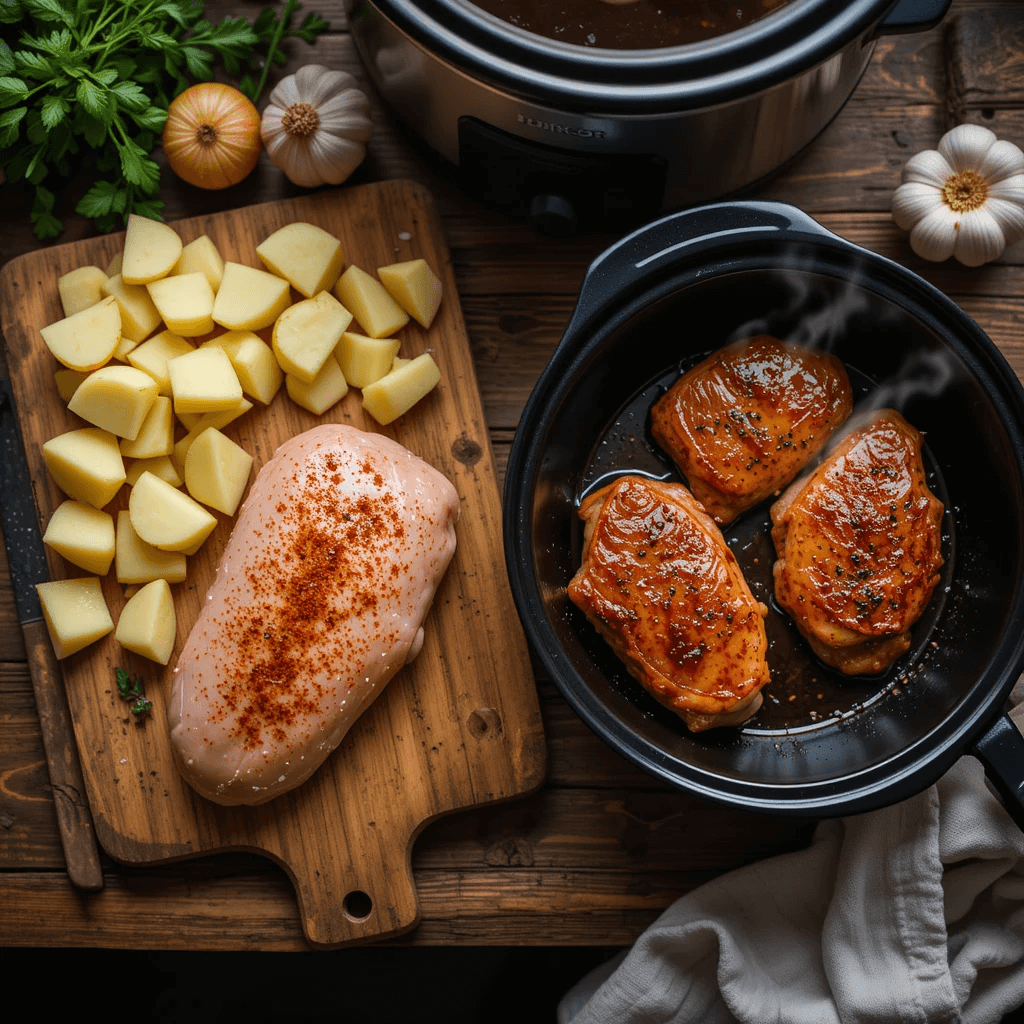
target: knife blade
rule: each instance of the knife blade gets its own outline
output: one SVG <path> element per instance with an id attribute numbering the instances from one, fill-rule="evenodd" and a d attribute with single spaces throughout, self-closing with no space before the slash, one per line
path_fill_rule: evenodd
<path id="1" fill-rule="evenodd" d="M 5 539 L 16 610 L 23 633 L 62 844 L 70 882 L 82 890 L 97 891 L 103 888 L 102 869 L 61 673 L 44 620 L 35 585 L 50 578 L 38 522 L 28 466 L 16 416 L 10 381 L 0 379 L 0 521 Z"/>

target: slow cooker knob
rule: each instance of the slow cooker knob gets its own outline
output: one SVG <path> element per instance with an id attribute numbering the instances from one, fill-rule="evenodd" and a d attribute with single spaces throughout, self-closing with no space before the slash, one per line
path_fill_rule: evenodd
<path id="1" fill-rule="evenodd" d="M 562 196 L 555 194 L 540 194 L 533 197 L 530 206 L 529 218 L 532 225 L 540 233 L 555 237 L 567 237 L 575 234 L 578 222 L 578 215 L 572 204 Z"/>

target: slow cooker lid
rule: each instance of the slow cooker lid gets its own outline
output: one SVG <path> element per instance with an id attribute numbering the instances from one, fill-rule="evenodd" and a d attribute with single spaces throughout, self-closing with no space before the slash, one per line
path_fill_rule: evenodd
<path id="1" fill-rule="evenodd" d="M 761 91 L 825 62 L 855 38 L 865 39 L 895 6 L 895 0 L 792 0 L 780 9 L 743 28 L 703 42 L 651 50 L 612 50 L 569 45 L 524 31 L 493 16 L 466 0 L 372 0 L 372 5 L 420 45 L 471 76 L 518 95 L 579 112 L 653 112 L 702 108 Z"/>

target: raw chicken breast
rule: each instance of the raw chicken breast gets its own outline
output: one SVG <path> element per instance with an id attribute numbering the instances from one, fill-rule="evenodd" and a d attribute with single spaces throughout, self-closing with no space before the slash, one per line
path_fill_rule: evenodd
<path id="1" fill-rule="evenodd" d="M 740 723 L 752 716 L 761 705 L 760 689 L 770 680 L 766 657 L 765 606 L 754 598 L 721 532 L 683 485 L 626 475 L 584 499 L 578 514 L 586 521 L 582 566 L 568 585 L 568 593 L 634 676 L 653 697 L 680 716 L 693 732 Z"/>
<path id="2" fill-rule="evenodd" d="M 652 435 L 680 468 L 692 492 L 715 521 L 725 524 L 786 486 L 812 459 L 835 429 L 851 414 L 853 396 L 845 369 L 835 356 L 762 335 L 724 347 L 687 372 L 652 406 Z"/>
<path id="3" fill-rule="evenodd" d="M 810 475 L 795 482 L 772 507 L 773 537 L 778 556 L 774 567 L 775 595 L 821 660 L 848 675 L 880 673 L 910 647 L 910 630 L 930 600 L 942 566 L 941 527 L 944 507 L 927 486 L 921 454 L 922 436 L 896 409 L 876 410 L 860 427 L 851 431 Z"/>
<path id="4" fill-rule="evenodd" d="M 459 499 L 450 481 L 392 439 L 332 423 L 315 428 L 284 443 L 261 470 L 238 517 L 213 584 L 177 664 L 170 708 L 171 743 L 185 780 L 202 795 L 221 804 L 260 804 L 303 783 L 320 765 L 394 674 L 417 655 L 423 643 L 423 622 L 455 549 Z"/>

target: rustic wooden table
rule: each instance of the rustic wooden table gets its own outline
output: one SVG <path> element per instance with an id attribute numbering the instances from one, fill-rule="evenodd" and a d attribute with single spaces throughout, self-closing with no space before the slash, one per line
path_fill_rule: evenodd
<path id="1" fill-rule="evenodd" d="M 496 807 L 454 815 L 428 826 L 415 845 L 413 863 L 423 922 L 401 942 L 421 944 L 628 945 L 670 902 L 702 882 L 738 865 L 807 844 L 814 822 L 757 816 L 717 808 L 666 788 L 612 752 L 582 724 L 548 681 L 537 678 L 549 751 L 548 781 L 536 795 Z M 838 118 L 784 173 L 755 194 L 800 205 L 833 231 L 911 267 L 951 296 L 987 331 L 1024 377 L 1024 245 L 983 269 L 923 263 L 891 223 L 888 204 L 903 164 L 915 151 L 933 146 L 945 130 L 965 120 L 987 125 L 1000 136 L 1024 146 L 1024 4 L 957 0 L 941 26 L 929 33 L 881 39 L 864 79 Z M 105 888 L 95 895 L 77 892 L 67 882 L 28 671 L 3 552 L 0 547 L 0 944 L 11 946 L 84 946 L 147 949 L 306 949 L 292 888 L 283 871 L 261 857 L 227 854 L 161 868 L 125 868 L 104 858 Z M 441 164 L 401 130 L 375 96 L 376 139 L 354 182 L 407 177 L 426 183 L 436 197 L 451 250 L 491 437 L 501 471 L 524 402 L 566 324 L 585 266 L 612 238 L 591 236 L 562 241 L 541 238 L 458 192 Z M 299 194 L 264 157 L 247 181 L 222 193 L 200 192 L 165 173 L 162 192 L 168 220 Z M 289 70 L 314 60 L 365 78 L 338 0 L 307 3 L 329 20 L 332 29 L 311 47 L 300 41 L 290 48 Z M 0 262 L 40 246 L 30 231 L 28 199 L 18 185 L 0 187 Z M 209 16 L 256 14 L 259 4 L 209 0 Z M 61 242 L 88 236 L 89 224 L 71 213 Z M 70 214 L 84 187 L 72 185 L 57 201 Z"/>

